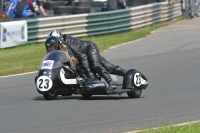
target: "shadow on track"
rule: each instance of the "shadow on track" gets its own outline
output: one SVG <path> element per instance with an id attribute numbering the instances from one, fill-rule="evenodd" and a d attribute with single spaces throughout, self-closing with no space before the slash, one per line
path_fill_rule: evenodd
<path id="1" fill-rule="evenodd" d="M 106 95 L 95 95 L 90 98 L 84 98 L 81 96 L 59 96 L 54 100 L 71 100 L 75 99 L 80 100 L 118 100 L 131 99 L 127 96 L 125 96 L 111 95 L 110 97 Z M 33 99 L 31 100 L 42 101 L 53 101 L 51 100 L 45 100 L 43 96 L 38 96 Z M 145 97 L 141 97 L 139 98 L 131 98 L 135 100 L 138 99 L 143 98 Z"/>

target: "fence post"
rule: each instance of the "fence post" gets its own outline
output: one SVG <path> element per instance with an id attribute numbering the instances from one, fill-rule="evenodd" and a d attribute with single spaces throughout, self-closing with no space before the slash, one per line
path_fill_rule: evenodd
<path id="1" fill-rule="evenodd" d="M 0 13 L 4 14 L 3 13 L 3 0 L 0 0 Z"/>

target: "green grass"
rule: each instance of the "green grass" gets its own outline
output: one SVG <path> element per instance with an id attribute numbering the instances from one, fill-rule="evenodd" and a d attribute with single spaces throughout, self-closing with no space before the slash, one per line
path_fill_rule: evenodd
<path id="1" fill-rule="evenodd" d="M 45 54 L 45 49 L 43 44 L 41 43 L 39 44 L 32 44 L 15 47 L 11 48 L 3 49 L 0 50 L 0 74 L 1 76 L 5 75 L 16 74 L 20 73 L 33 71 L 37 70 L 41 61 Z"/>
<path id="2" fill-rule="evenodd" d="M 181 16 L 177 17 L 177 20 L 186 20 L 188 18 L 185 16 Z"/>
<path id="3" fill-rule="evenodd" d="M 173 126 L 165 127 L 154 129 L 145 130 L 140 132 L 136 132 L 139 133 L 200 133 L 200 122 L 194 122 L 196 123 L 186 124 L 188 125 L 177 126 Z"/>
<path id="4" fill-rule="evenodd" d="M 26 72 L 37 71 L 39 67 L 40 63 L 42 59 L 46 53 L 45 50 L 44 43 L 35 43 L 33 44 L 28 44 L 15 47 L 12 48 L 0 49 L 0 76 L 23 73 Z M 85 37 L 79 39 L 86 40 L 88 40 L 93 42 L 97 44 L 101 52 L 113 46 L 115 46 L 123 43 L 128 42 L 144 37 L 149 34 L 150 34 L 150 32 L 166 24 L 158 24 L 160 25 L 155 25 L 149 26 L 144 28 L 118 34 L 113 34 L 97 36 Z"/>

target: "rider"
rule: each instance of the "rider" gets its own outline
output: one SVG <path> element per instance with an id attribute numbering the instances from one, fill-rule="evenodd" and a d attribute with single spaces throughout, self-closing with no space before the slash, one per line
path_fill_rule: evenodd
<path id="1" fill-rule="evenodd" d="M 59 50 L 60 48 L 59 49 L 60 42 L 58 38 L 53 36 L 52 37 L 48 37 L 45 43 L 46 52 L 48 53 L 54 51 L 55 50 Z"/>
<path id="2" fill-rule="evenodd" d="M 81 70 L 77 60 L 74 56 L 73 52 L 67 47 L 65 47 L 63 46 L 58 38 L 54 36 L 51 36 L 47 38 L 45 44 L 46 51 L 47 53 L 51 52 L 55 50 L 61 50 L 65 53 L 69 60 L 70 66 L 70 68 L 78 72 L 81 78 L 82 77 L 83 79 L 87 79 L 87 78 L 84 71 Z"/>
<path id="3" fill-rule="evenodd" d="M 66 34 L 61 35 L 63 34 L 60 31 L 54 30 L 49 33 L 49 36 L 55 36 L 59 38 L 61 42 L 67 45 L 72 51 L 82 64 L 82 66 L 85 72 L 89 78 L 95 79 L 95 78 L 94 74 L 90 71 L 90 67 L 89 66 L 91 66 L 92 70 L 99 74 L 99 75 L 105 79 L 109 86 L 109 89 L 115 89 L 116 87 L 114 84 L 114 82 L 110 76 L 108 72 L 122 76 L 124 76 L 126 71 L 120 67 L 119 66 L 115 66 L 111 64 L 102 57 L 100 55 L 98 47 L 94 43 L 86 41 L 83 41 Z M 89 63 L 88 61 L 89 59 Z M 89 71 L 89 75 L 88 73 Z M 90 65 L 89 64 L 90 62 Z"/>

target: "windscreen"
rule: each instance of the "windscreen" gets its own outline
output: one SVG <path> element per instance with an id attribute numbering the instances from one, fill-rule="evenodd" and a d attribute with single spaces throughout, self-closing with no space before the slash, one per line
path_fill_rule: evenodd
<path id="1" fill-rule="evenodd" d="M 56 51 L 53 51 L 49 53 L 47 53 L 45 57 L 43 59 L 41 63 L 40 67 L 41 71 L 43 69 L 53 69 L 57 68 L 62 67 L 63 64 L 67 62 L 69 62 L 69 60 L 64 52 L 59 50 L 54 50 Z"/>

